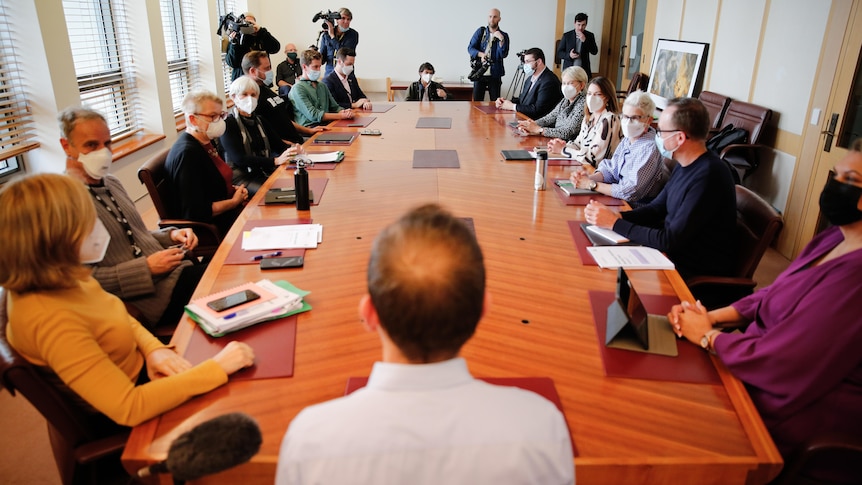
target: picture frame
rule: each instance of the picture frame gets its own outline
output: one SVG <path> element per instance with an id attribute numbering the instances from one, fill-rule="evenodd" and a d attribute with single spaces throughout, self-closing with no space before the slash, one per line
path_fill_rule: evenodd
<path id="1" fill-rule="evenodd" d="M 650 71 L 650 79 L 648 87 L 648 92 L 656 104 L 656 108 L 663 109 L 667 106 L 668 100 L 677 97 L 696 97 L 702 89 L 709 47 L 708 43 L 673 40 L 660 38 L 657 42 Z"/>

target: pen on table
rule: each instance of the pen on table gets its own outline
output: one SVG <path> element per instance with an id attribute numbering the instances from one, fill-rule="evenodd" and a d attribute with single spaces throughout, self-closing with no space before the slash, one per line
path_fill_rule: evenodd
<path id="1" fill-rule="evenodd" d="M 225 320 L 231 319 L 239 315 L 240 315 L 244 314 L 248 312 L 248 310 L 239 310 L 223 317 L 221 317 Z"/>
<path id="2" fill-rule="evenodd" d="M 281 251 L 277 251 L 271 253 L 260 255 L 255 256 L 250 259 L 253 261 L 259 261 L 266 258 L 269 258 L 281 256 L 282 252 Z"/>

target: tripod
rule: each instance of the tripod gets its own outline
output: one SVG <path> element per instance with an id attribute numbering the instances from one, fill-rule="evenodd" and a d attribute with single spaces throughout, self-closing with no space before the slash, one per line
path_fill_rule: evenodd
<path id="1" fill-rule="evenodd" d="M 513 89 L 515 89 L 514 95 L 518 95 L 518 90 L 523 84 L 525 80 L 524 65 L 522 61 L 517 68 L 514 76 L 511 82 L 506 94 L 506 98 L 510 99 L 513 103 L 517 103 L 519 101 L 517 97 L 511 97 Z"/>

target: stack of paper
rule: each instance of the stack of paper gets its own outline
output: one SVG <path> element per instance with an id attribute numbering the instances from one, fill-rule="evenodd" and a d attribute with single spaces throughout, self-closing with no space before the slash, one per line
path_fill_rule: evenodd
<path id="1" fill-rule="evenodd" d="M 587 249 L 598 265 L 603 268 L 617 268 L 622 267 L 626 269 L 643 269 L 666 270 L 674 269 L 674 264 L 665 256 L 659 251 L 653 248 L 638 246 L 592 246 Z"/>
<path id="2" fill-rule="evenodd" d="M 185 307 L 186 313 L 201 326 L 207 334 L 216 337 L 259 323 L 312 309 L 303 299 L 309 292 L 301 290 L 284 281 L 274 283 L 267 279 L 253 283 L 247 283 L 238 287 L 201 298 L 195 300 Z M 207 306 L 208 302 L 246 290 L 250 290 L 258 294 L 260 298 L 230 309 L 218 312 Z"/>
<path id="3" fill-rule="evenodd" d="M 296 225 L 285 225 L 262 227 L 256 227 L 243 233 L 242 246 L 243 250 L 251 251 L 298 248 L 311 249 L 316 248 L 318 243 L 322 242 L 322 224 L 298 224 Z"/>
<path id="4" fill-rule="evenodd" d="M 332 151 L 334 152 L 314 153 L 308 153 L 301 156 L 314 163 L 329 163 L 338 162 L 342 161 L 345 155 L 343 151 Z"/>

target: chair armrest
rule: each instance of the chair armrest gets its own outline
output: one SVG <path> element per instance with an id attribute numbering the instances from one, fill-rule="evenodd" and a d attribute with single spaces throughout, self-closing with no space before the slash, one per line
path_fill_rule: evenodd
<path id="1" fill-rule="evenodd" d="M 735 277 L 705 276 L 697 276 L 685 281 L 688 288 L 705 285 L 730 286 L 753 289 L 756 285 L 755 281 L 749 278 Z"/>
<path id="2" fill-rule="evenodd" d="M 170 226 L 181 228 L 190 228 L 198 235 L 199 239 L 208 238 L 207 241 L 213 241 L 217 245 L 220 241 L 220 237 L 217 228 L 212 224 L 194 221 L 179 219 L 162 219 L 158 222 L 159 228 L 172 227 Z"/>
<path id="3" fill-rule="evenodd" d="M 735 152 L 748 151 L 752 151 L 767 148 L 771 148 L 767 146 L 762 144 L 731 144 L 724 148 L 719 155 L 723 160 L 727 155 L 733 154 Z"/>
<path id="4" fill-rule="evenodd" d="M 85 444 L 75 448 L 74 455 L 77 461 L 82 464 L 86 464 L 98 460 L 103 457 L 116 453 L 121 452 L 124 448 L 130 432 L 122 432 L 91 442 Z"/>

